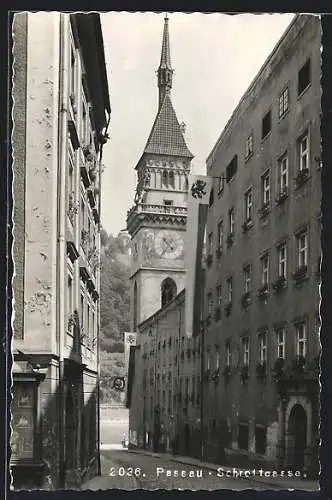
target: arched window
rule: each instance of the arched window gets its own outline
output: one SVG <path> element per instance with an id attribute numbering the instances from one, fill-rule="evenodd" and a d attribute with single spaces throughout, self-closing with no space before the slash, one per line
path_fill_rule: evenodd
<path id="1" fill-rule="evenodd" d="M 167 188 L 168 184 L 168 177 L 167 172 L 165 169 L 162 173 L 162 186 L 166 186 Z"/>
<path id="2" fill-rule="evenodd" d="M 133 310 L 134 308 L 133 314 L 134 312 L 133 323 L 134 331 L 138 330 L 137 329 L 137 309 L 138 305 L 137 296 L 137 284 L 135 280 L 134 286 L 134 290 L 133 305 Z"/>
<path id="3" fill-rule="evenodd" d="M 175 172 L 171 171 L 169 173 L 169 183 L 170 187 L 174 188 L 175 186 L 175 182 L 174 173 Z"/>
<path id="4" fill-rule="evenodd" d="M 168 303 L 176 296 L 177 292 L 177 288 L 176 284 L 173 279 L 169 278 L 167 278 L 162 282 L 161 287 L 161 303 L 162 307 Z"/>
<path id="5" fill-rule="evenodd" d="M 187 176 L 186 178 L 185 176 L 184 187 L 184 191 L 185 191 L 187 192 L 189 187 L 188 180 Z"/>

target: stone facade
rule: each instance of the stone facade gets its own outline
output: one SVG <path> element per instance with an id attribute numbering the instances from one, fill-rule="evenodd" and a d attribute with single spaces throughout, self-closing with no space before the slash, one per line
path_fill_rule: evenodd
<path id="1" fill-rule="evenodd" d="M 14 488 L 42 488 L 77 487 L 85 477 L 98 472 L 99 451 L 98 392 L 99 272 L 99 225 L 100 203 L 99 193 L 100 163 L 105 131 L 110 110 L 99 14 L 65 14 L 53 12 L 15 13 L 13 24 L 13 151 L 14 235 L 13 256 L 16 270 L 13 282 L 14 307 L 13 326 L 13 358 L 12 447 L 11 466 Z M 95 50 L 92 58 L 90 51 L 92 45 Z"/>
<path id="2" fill-rule="evenodd" d="M 317 471 L 319 392 L 318 376 L 319 346 L 320 218 L 321 183 L 320 118 L 321 32 L 319 18 L 308 15 L 298 15 L 295 19 L 266 62 L 238 105 L 207 160 L 207 175 L 224 178 L 219 184 L 215 178 L 213 201 L 209 209 L 207 225 L 209 266 L 206 273 L 205 360 L 214 370 L 217 362 L 223 375 L 217 385 L 207 381 L 205 389 L 204 421 L 209 430 L 207 459 L 217 459 L 217 451 L 212 444 L 219 432 L 224 434 L 224 447 L 228 455 L 238 462 L 250 460 L 261 464 Z M 233 229 L 230 237 L 230 210 L 234 210 Z"/>

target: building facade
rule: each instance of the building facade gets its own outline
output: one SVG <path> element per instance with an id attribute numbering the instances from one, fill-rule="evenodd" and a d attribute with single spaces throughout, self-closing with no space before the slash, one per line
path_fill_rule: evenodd
<path id="1" fill-rule="evenodd" d="M 133 397 L 138 394 L 136 384 L 140 384 L 141 376 L 144 372 L 139 351 L 142 347 L 140 329 L 140 325 L 172 300 L 184 289 L 185 281 L 184 253 L 187 207 L 188 174 L 193 156 L 186 145 L 183 128 L 179 123 L 173 107 L 170 95 L 172 84 L 173 70 L 171 65 L 168 17 L 165 17 L 160 64 L 157 72 L 159 95 L 157 115 L 143 153 L 136 167 L 138 181 L 134 205 L 127 215 L 127 228 L 130 234 L 132 243 L 131 258 L 132 267 L 130 280 L 131 298 L 131 332 L 137 332 L 134 385 L 130 413 L 130 422 L 133 432 L 138 432 L 136 427 L 141 425 L 141 401 Z"/>
<path id="2" fill-rule="evenodd" d="M 321 231 L 320 215 L 321 183 L 320 117 L 321 33 L 319 17 L 307 15 L 297 15 L 241 100 L 207 159 L 207 175 L 215 177 L 207 224 L 206 306 L 204 328 L 205 349 L 204 422 L 207 427 L 205 450 L 207 459 L 216 460 L 218 451 L 213 444 L 221 435 L 227 457 L 238 464 L 252 462 L 268 466 L 318 471 L 319 382 L 318 377 L 320 345 L 319 336 L 320 235 Z M 219 376 L 217 383 L 212 382 L 212 374 L 218 372 Z"/>
<path id="3" fill-rule="evenodd" d="M 14 313 L 12 322 L 13 332 L 11 467 L 14 488 L 45 488 L 50 489 L 79 486 L 83 480 L 99 472 L 99 362 L 98 358 L 100 263 L 100 181 L 102 152 L 110 115 L 110 106 L 100 19 L 98 14 L 68 14 L 56 12 L 16 13 L 13 23 L 13 160 L 14 230 L 13 259 L 15 263 L 15 275 L 13 279 Z"/>

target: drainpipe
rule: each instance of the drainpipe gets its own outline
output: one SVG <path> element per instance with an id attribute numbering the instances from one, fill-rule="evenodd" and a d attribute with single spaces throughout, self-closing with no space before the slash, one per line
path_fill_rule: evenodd
<path id="1" fill-rule="evenodd" d="M 59 94 L 60 100 L 59 113 L 59 126 L 60 150 L 58 166 L 59 191 L 58 192 L 58 225 L 57 250 L 58 271 L 57 275 L 58 281 L 58 315 L 57 319 L 59 335 L 59 425 L 59 478 L 60 488 L 65 488 L 65 419 L 66 415 L 65 410 L 64 358 L 65 328 L 65 270 L 66 264 L 65 259 L 66 251 L 65 247 L 66 211 L 66 173 L 67 147 L 67 114 L 68 92 L 68 65 L 69 61 L 68 46 L 69 37 L 68 22 L 68 14 L 60 13 L 60 77 Z"/>
<path id="2" fill-rule="evenodd" d="M 97 340 L 96 344 L 97 360 L 97 382 L 96 387 L 97 395 L 96 393 L 97 409 L 97 437 L 97 475 L 100 476 L 101 474 L 100 443 L 100 297 L 99 299 L 97 310 Z M 102 164 L 103 148 L 104 144 L 103 139 L 100 144 L 99 165 L 98 179 L 99 183 L 98 210 L 98 214 L 101 218 L 101 182 Z M 98 293 L 100 293 L 100 266 L 97 266 L 97 281 Z M 98 245 L 99 265 L 100 263 L 100 253 L 101 249 L 100 238 L 100 226 L 99 224 L 98 241 Z M 111 116 L 109 113 L 107 124 L 103 136 L 106 140 L 106 136 L 110 121 Z"/>

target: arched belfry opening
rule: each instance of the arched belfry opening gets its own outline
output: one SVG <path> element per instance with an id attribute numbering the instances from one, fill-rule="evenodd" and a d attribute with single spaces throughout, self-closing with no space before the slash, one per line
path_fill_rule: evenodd
<path id="1" fill-rule="evenodd" d="M 167 278 L 162 282 L 161 287 L 161 304 L 162 308 L 164 306 L 172 300 L 177 294 L 177 287 L 175 281 L 171 278 Z"/>

